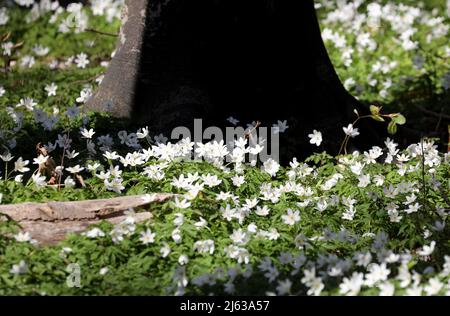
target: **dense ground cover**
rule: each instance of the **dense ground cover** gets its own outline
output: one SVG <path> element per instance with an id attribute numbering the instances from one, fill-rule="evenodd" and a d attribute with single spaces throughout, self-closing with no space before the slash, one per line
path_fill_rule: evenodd
<path id="1" fill-rule="evenodd" d="M 0 9 L 0 55 L 4 66 L 0 76 L 0 148 L 1 158 L 0 203 L 7 204 L 27 201 L 72 200 L 161 192 L 179 193 L 180 198 L 151 206 L 154 217 L 146 223 L 135 223 L 132 215 L 141 210 L 129 210 L 130 218 L 117 226 L 106 223 L 91 228 L 83 235 L 71 235 L 57 246 L 41 246 L 14 222 L 0 221 L 0 294 L 29 294 L 46 295 L 69 294 L 210 294 L 405 295 L 444 295 L 450 293 L 450 231 L 446 223 L 450 206 L 450 157 L 441 151 L 448 139 L 417 138 L 416 143 L 397 145 L 395 138 L 387 139 L 384 147 L 335 157 L 320 151 L 321 131 L 311 131 L 311 144 L 319 152 L 305 161 L 293 160 L 285 167 L 272 160 L 261 163 L 244 163 L 245 158 L 260 151 L 262 147 L 239 138 L 231 147 L 215 142 L 195 146 L 191 139 L 168 144 L 162 135 L 148 135 L 147 128 L 103 115 L 80 112 L 83 104 L 101 80 L 117 38 L 97 32 L 116 34 L 119 26 L 120 1 L 91 1 L 90 6 L 71 5 L 65 10 L 48 1 L 32 6 L 33 1 L 21 0 Z M 390 113 L 401 111 L 424 131 L 433 126 L 431 136 L 442 136 L 443 118 L 427 121 L 413 108 L 424 107 L 439 114 L 448 107 L 450 77 L 448 36 L 449 16 L 445 2 L 426 3 L 383 1 L 324 1 L 316 1 L 324 38 L 336 69 L 348 89 L 362 100 L 375 101 Z M 342 139 L 358 137 L 357 125 L 343 126 Z M 42 149 L 36 149 L 41 142 L 50 156 L 44 156 Z M 50 159 L 65 168 L 51 168 Z M 200 159 L 190 160 L 194 150 Z M 79 175 L 86 186 L 80 186 Z"/>

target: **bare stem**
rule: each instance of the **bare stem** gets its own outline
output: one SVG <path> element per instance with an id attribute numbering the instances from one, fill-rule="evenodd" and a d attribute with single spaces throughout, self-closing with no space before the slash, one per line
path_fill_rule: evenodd
<path id="1" fill-rule="evenodd" d="M 102 35 L 104 35 L 114 37 L 118 37 L 118 34 L 112 33 L 96 30 L 97 29 L 87 28 L 89 29 L 85 29 L 85 31 L 95 33 Z"/>

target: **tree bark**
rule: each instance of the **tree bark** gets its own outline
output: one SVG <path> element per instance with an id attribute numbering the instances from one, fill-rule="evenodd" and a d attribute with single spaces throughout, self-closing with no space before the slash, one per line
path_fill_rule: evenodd
<path id="1" fill-rule="evenodd" d="M 116 54 L 99 89 L 87 105 L 86 109 L 109 110 L 115 115 L 133 118 L 138 123 L 147 123 L 156 132 L 169 132 L 178 125 L 192 127 L 194 118 L 204 118 L 203 126 L 213 125 L 224 127 L 228 116 L 232 115 L 241 120 L 242 124 L 256 120 L 261 121 L 264 126 L 270 126 L 279 119 L 288 121 L 289 128 L 284 146 L 293 155 L 304 156 L 313 150 L 306 135 L 314 129 L 321 130 L 324 135 L 324 148 L 336 153 L 343 136 L 342 127 L 350 122 L 355 108 L 362 113 L 367 113 L 367 108 L 350 95 L 342 85 L 332 65 L 322 40 L 313 0 L 292 1 L 270 0 L 154 0 L 126 0 L 123 24 Z M 362 145 L 378 141 L 376 133 L 366 124 L 362 126 L 364 136 L 359 140 Z"/>
<path id="2" fill-rule="evenodd" d="M 94 97 L 90 99 L 86 108 L 98 111 L 106 111 L 118 117 L 130 117 L 135 106 L 135 95 L 139 75 L 142 45 L 143 45 L 143 35 L 145 31 L 147 0 L 127 0 L 124 5 L 122 13 L 122 26 L 119 35 L 114 57 L 109 66 L 102 82 Z"/>
<path id="3" fill-rule="evenodd" d="M 96 224 L 104 220 L 117 225 L 128 217 L 123 213 L 125 211 L 149 205 L 151 203 L 162 202 L 173 197 L 173 194 L 162 193 L 154 194 L 118 197 L 117 198 L 66 202 L 25 203 L 6 205 L 0 205 L 0 220 L 13 220 L 19 223 L 23 230 L 30 233 L 33 238 L 43 244 L 54 244 L 62 240 L 69 233 L 79 233 L 83 231 L 91 225 Z M 136 222 L 148 220 L 152 218 L 152 212 L 144 211 L 132 215 Z"/>

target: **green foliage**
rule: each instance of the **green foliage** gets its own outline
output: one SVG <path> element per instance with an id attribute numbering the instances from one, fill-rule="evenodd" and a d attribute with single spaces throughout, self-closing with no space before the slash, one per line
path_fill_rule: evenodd
<path id="1" fill-rule="evenodd" d="M 151 210 L 154 218 L 138 225 L 131 220 L 115 225 L 105 222 L 95 226 L 105 236 L 94 236 L 94 227 L 90 227 L 87 234 L 72 234 L 56 245 L 39 245 L 21 234 L 22 228 L 12 220 L 0 221 L 0 295 L 150 295 L 173 294 L 303 294 L 342 295 L 342 284 L 355 273 L 370 274 L 368 265 L 358 264 L 360 254 L 371 255 L 369 262 L 386 264 L 390 275 L 372 285 L 361 285 L 359 295 L 378 295 L 381 285 L 387 282 L 395 287 L 395 294 L 404 294 L 413 289 L 412 283 L 404 286 L 398 277 L 405 265 L 427 292 L 428 281 L 436 278 L 444 284 L 448 282 L 450 243 L 448 239 L 450 230 L 446 222 L 449 207 L 450 177 L 449 157 L 437 151 L 430 139 L 401 151 L 391 141 L 373 158 L 377 150 L 334 157 L 325 152 L 314 154 L 303 162 L 292 161 L 290 166 L 283 166 L 273 175 L 258 166 L 243 165 L 241 170 L 234 164 L 219 165 L 204 161 L 186 161 L 178 157 L 166 160 L 154 157 L 137 167 L 106 160 L 96 141 L 96 154 L 88 151 L 88 141 L 80 136 L 80 128 L 94 129 L 97 136 L 111 135 L 114 139 L 119 131 L 140 128 L 127 120 L 112 119 L 109 115 L 89 113 L 69 116 L 65 112 L 77 102 L 83 88 L 95 89 L 96 79 L 106 69 L 101 64 L 114 48 L 115 38 L 92 32 L 58 32 L 59 23 L 70 15 L 63 11 L 52 24 L 49 13 L 30 23 L 23 23 L 29 11 L 15 8 L 8 11 L 10 22 L 0 27 L 1 42 L 12 41 L 17 44 L 13 58 L 2 56 L 7 70 L 0 74 L 5 93 L 0 99 L 0 153 L 10 149 L 15 159 L 1 164 L 0 203 L 5 204 L 35 201 L 70 201 L 161 192 L 178 193 L 191 204 L 184 208 L 176 201 L 157 203 L 136 211 Z M 376 50 L 355 53 L 351 65 L 345 66 L 342 60 L 342 51 L 327 42 L 327 47 L 341 79 L 352 78 L 364 88 L 350 87 L 350 91 L 364 100 L 378 101 L 389 114 L 384 114 L 381 106 L 372 105 L 368 117 L 357 114 L 357 120 L 366 117 L 385 123 L 391 135 L 406 122 L 401 104 L 386 105 L 398 91 L 421 91 L 425 82 L 434 93 L 444 93 L 441 78 L 449 68 L 444 59 L 434 56 L 445 52 L 446 38 L 438 38 L 428 43 L 426 39 L 431 27 L 419 25 L 415 36 L 426 59 L 421 70 L 413 66 L 413 52 L 403 50 L 395 40 L 398 34 L 384 21 L 379 30 L 371 30 L 364 24 L 361 29 L 370 33 L 378 45 Z M 99 163 L 99 170 L 80 172 L 86 187 L 37 187 L 30 177 L 38 166 L 32 164 L 37 143 L 54 142 L 62 134 L 72 139 L 71 148 L 80 154 L 69 160 L 59 146 L 49 154 L 58 164 L 62 162 L 66 167 Z M 32 111 L 13 110 L 25 96 L 37 101 L 36 108 L 59 118 L 54 127 L 45 130 Z M 90 9 L 82 9 L 89 18 L 89 28 L 117 34 L 119 21 L 108 22 L 104 16 L 94 16 Z M 123 189 L 120 193 L 112 191 L 98 175 L 120 165 Z M 37 43 L 49 48 L 49 53 L 30 68 L 11 65 L 27 55 L 35 55 L 33 49 Z M 355 47 L 357 39 L 345 24 L 325 22 L 324 26 L 342 34 Z M 181 176 L 197 178 L 192 182 L 203 187 L 190 199 L 192 192 L 174 184 Z M 398 63 L 388 74 L 370 70 L 383 56 Z M 30 161 L 30 171 L 23 174 L 23 181 L 14 181 L 14 177 L 22 174 L 13 168 L 19 156 Z M 86 69 L 78 68 L 67 60 L 82 52 L 88 55 L 90 63 Z M 132 150 L 124 142 L 116 141 L 111 146 L 123 157 Z M 161 178 L 151 177 L 141 169 L 158 166 L 164 174 Z M 246 214 L 242 220 L 225 216 L 226 209 L 234 209 Z M 200 253 L 197 242 L 213 241 L 214 249 Z M 334 9 L 333 1 L 318 10 L 321 20 Z M 304 279 L 313 268 L 321 283 L 315 285 Z M 219 185 L 208 186 L 202 175 L 218 176 Z M 56 96 L 49 97 L 45 87 L 53 81 L 58 87 Z M 80 288 L 67 281 L 76 281 L 73 264 L 79 267 Z M 289 210 L 301 218 L 291 224 L 286 220 Z M 390 79 L 395 86 L 385 94 L 383 84 Z M 433 241 L 436 248 L 427 255 L 420 255 Z M 412 84 L 397 85 L 405 77 L 412 77 Z M 440 1 L 435 1 L 441 15 L 446 7 Z M 281 285 L 286 279 L 292 283 L 287 292 Z M 155 144 L 145 139 L 140 143 L 144 148 Z M 235 176 L 244 176 L 243 184 L 235 184 Z M 57 60 L 59 68 L 51 69 L 48 64 Z M 235 235 L 237 231 L 246 236 L 242 242 Z M 445 294 L 446 289 L 443 285 L 436 294 Z M 358 10 L 363 13 L 367 6 L 365 2 Z M 10 113 L 23 113 L 21 120 Z M 153 240 L 144 244 L 143 235 Z M 240 247 L 234 255 L 231 246 Z M 370 84 L 371 79 L 378 79 L 375 85 Z M 349 135 L 342 146 L 345 150 Z"/>

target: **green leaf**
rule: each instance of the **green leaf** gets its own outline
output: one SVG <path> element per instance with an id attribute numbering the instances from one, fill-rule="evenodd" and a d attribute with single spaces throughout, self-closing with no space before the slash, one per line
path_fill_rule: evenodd
<path id="1" fill-rule="evenodd" d="M 370 106 L 370 113 L 371 111 L 372 115 L 376 116 L 380 116 L 379 115 L 381 108 L 377 106 L 373 105 Z"/>
<path id="2" fill-rule="evenodd" d="M 402 114 L 398 113 L 392 116 L 392 122 L 393 120 L 396 124 L 401 125 L 402 125 L 406 123 L 406 119 Z"/>
<path id="3" fill-rule="evenodd" d="M 388 133 L 392 134 L 392 135 L 396 133 L 397 131 L 397 124 L 393 121 L 392 121 L 388 124 L 387 131 L 388 129 Z"/>
<path id="4" fill-rule="evenodd" d="M 385 121 L 384 118 L 380 117 L 382 116 L 376 115 L 371 115 L 372 118 L 377 121 L 383 122 Z"/>

